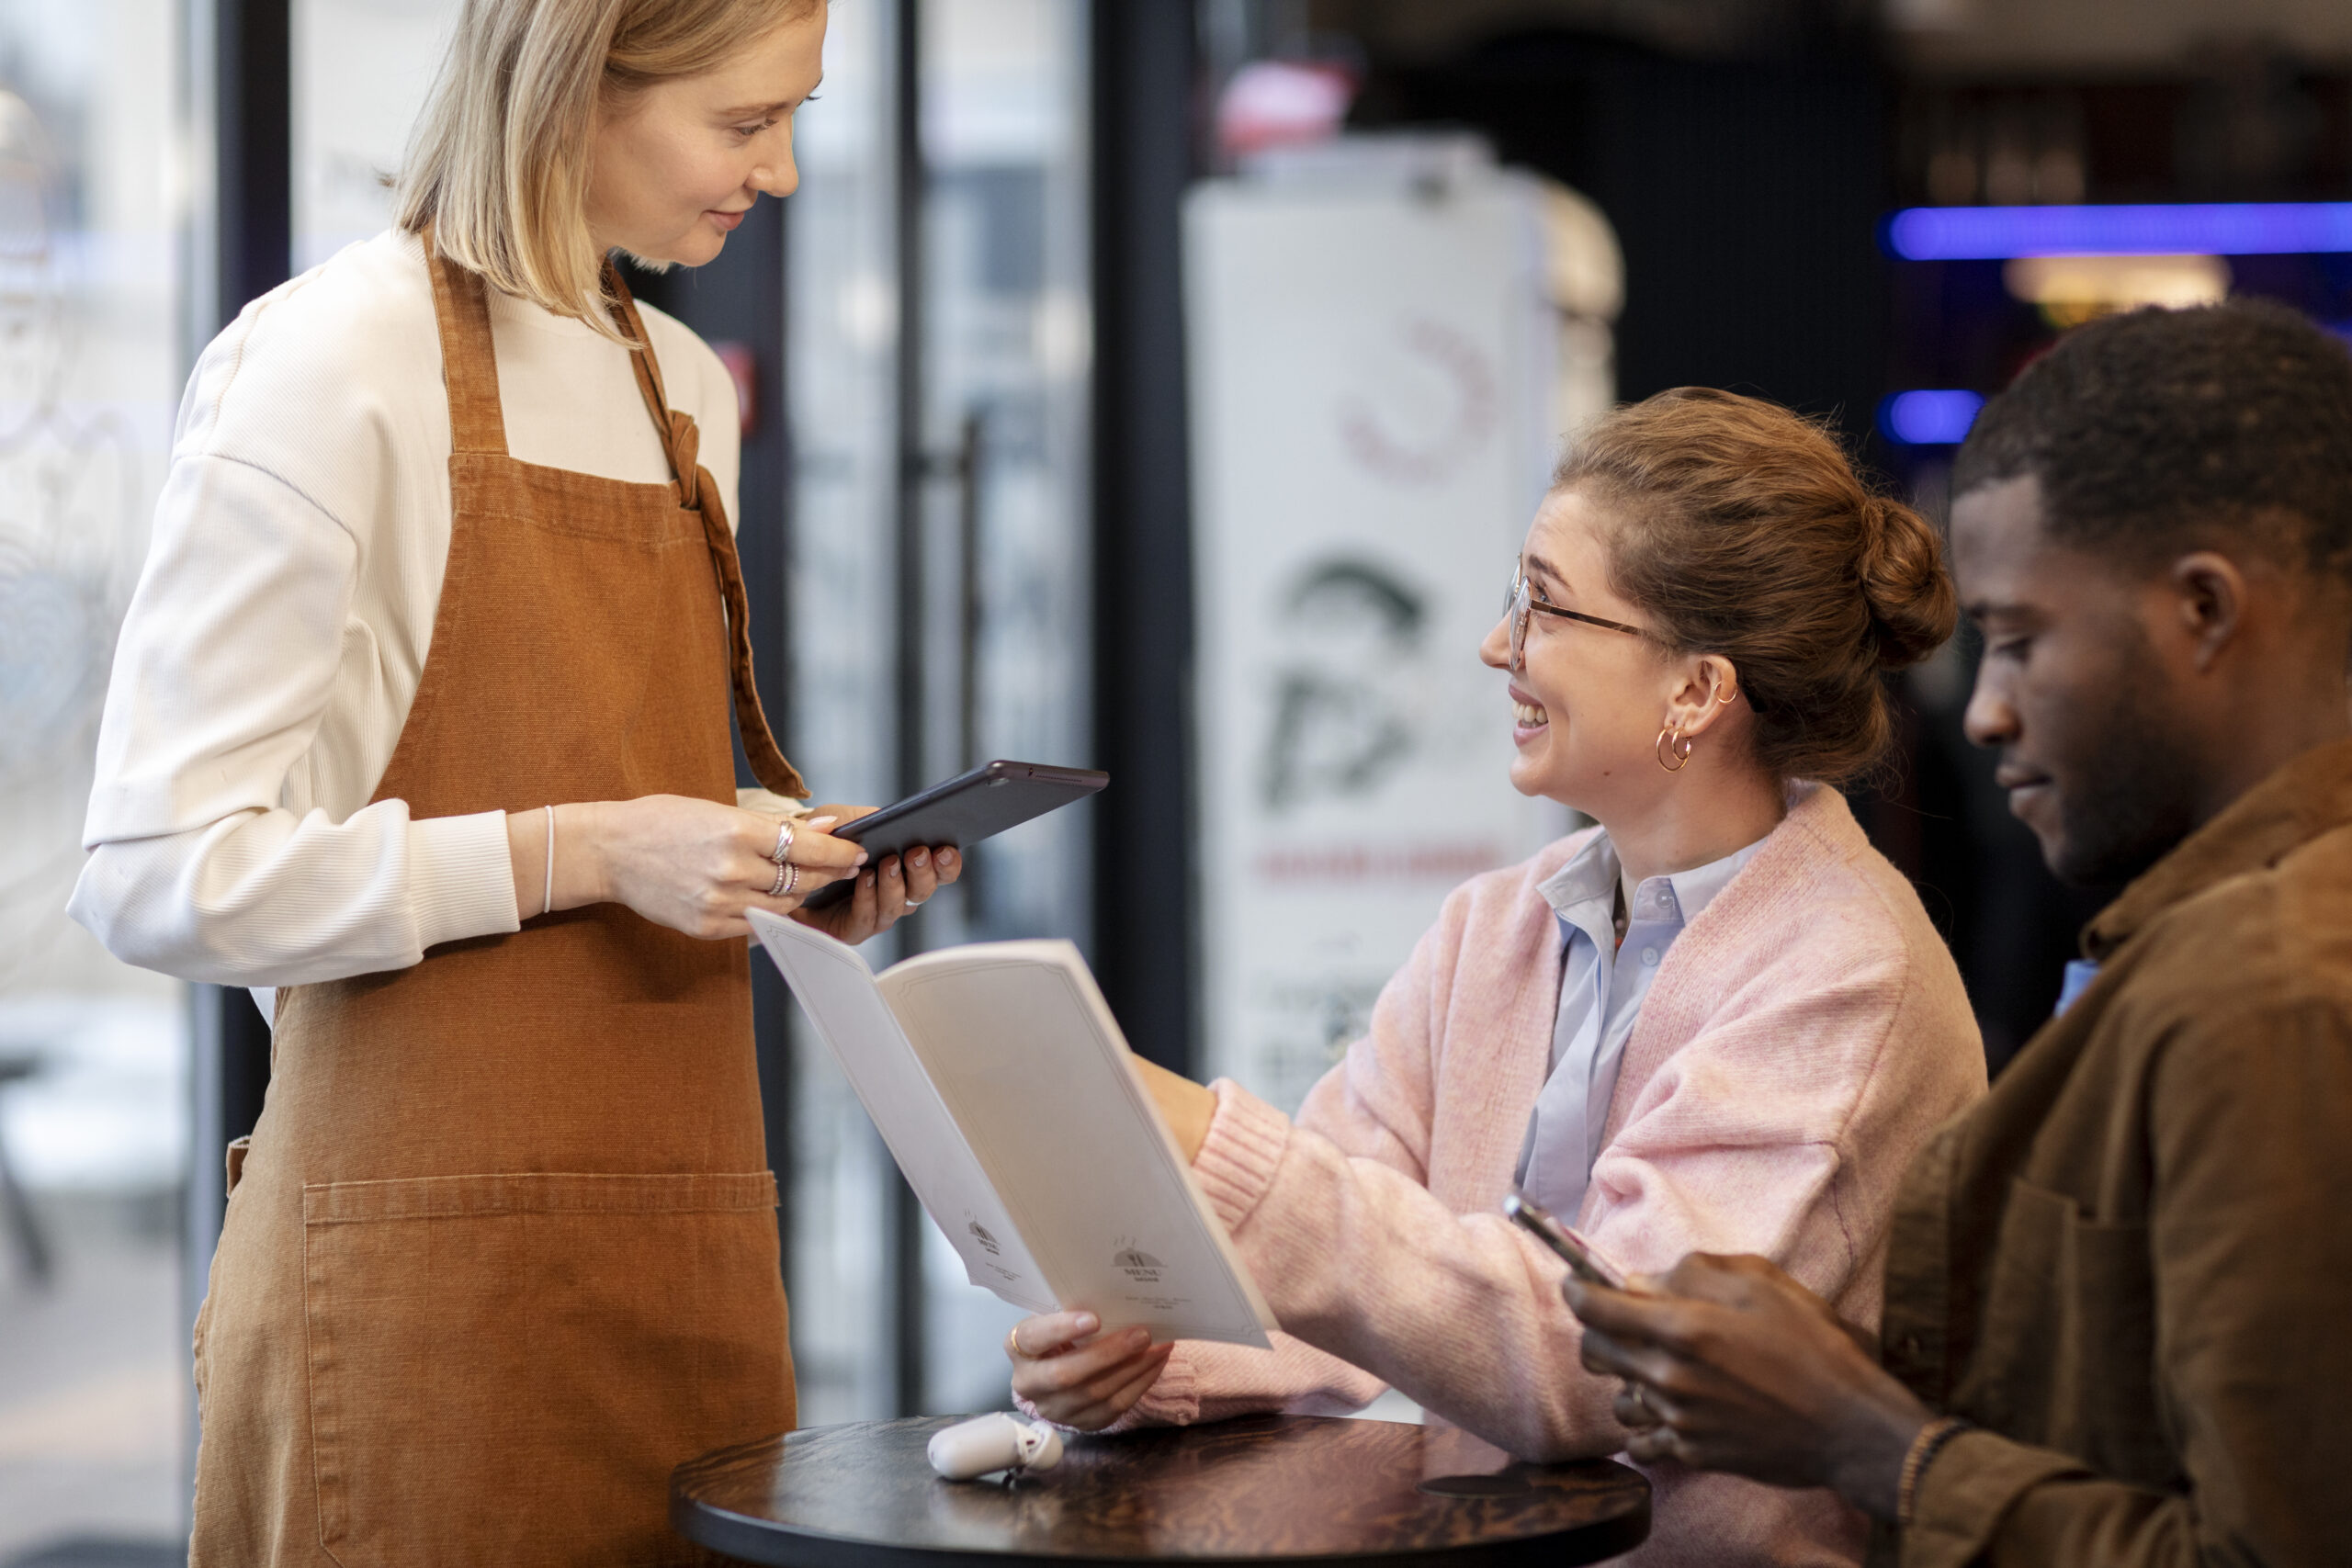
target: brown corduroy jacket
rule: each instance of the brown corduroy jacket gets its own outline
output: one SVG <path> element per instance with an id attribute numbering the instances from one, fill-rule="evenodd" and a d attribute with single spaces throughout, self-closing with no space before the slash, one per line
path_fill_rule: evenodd
<path id="1" fill-rule="evenodd" d="M 1923 1476 L 1910 1529 L 1879 1533 L 1872 1560 L 1909 1567 L 2352 1563 L 2352 740 L 2314 750 L 2281 769 L 2177 847 L 2091 923 L 2084 946 L 2102 966 L 2096 983 L 2023 1049 L 1980 1105 L 1944 1128 L 1907 1172 L 1894 1226 L 1883 1331 L 1886 1365 L 1928 1403 L 1978 1425 L 1946 1446 Z"/>

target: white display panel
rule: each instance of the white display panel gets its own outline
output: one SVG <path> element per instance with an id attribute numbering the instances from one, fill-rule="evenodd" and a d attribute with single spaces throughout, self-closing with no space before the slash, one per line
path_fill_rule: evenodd
<path id="1" fill-rule="evenodd" d="M 188 1147 L 188 1002 L 179 982 L 122 964 L 64 912 L 77 875 L 101 710 L 121 618 L 142 565 L 181 390 L 189 235 L 209 210 L 183 108 L 184 33 L 170 0 L 0 0 L 0 1145 L 26 1201 L 19 1213 L 0 1201 L 0 1562 L 54 1560 L 99 1537 L 168 1549 L 184 1536 L 185 1472 L 192 1419 L 175 1224 Z"/>
<path id="2" fill-rule="evenodd" d="M 289 14 L 293 48 L 291 170 L 294 271 L 298 274 L 323 262 L 345 246 L 372 237 L 390 226 L 394 198 L 387 179 L 399 170 L 411 130 L 424 106 L 460 11 L 459 0 L 296 0 Z"/>
<path id="3" fill-rule="evenodd" d="M 1510 716 L 1501 676 L 1477 659 L 1553 457 L 1566 385 L 1588 405 L 1607 403 L 1606 357 L 1563 366 L 1557 257 L 1561 192 L 1489 164 L 1459 142 L 1329 149 L 1303 164 L 1200 186 L 1190 200 L 1186 230 L 1195 520 L 1199 829 L 1206 1066 L 1289 1110 L 1367 1022 L 1374 1000 L 1455 886 L 1473 874 L 1516 861 L 1566 826 L 1563 810 L 1521 797 L 1509 784 Z"/>

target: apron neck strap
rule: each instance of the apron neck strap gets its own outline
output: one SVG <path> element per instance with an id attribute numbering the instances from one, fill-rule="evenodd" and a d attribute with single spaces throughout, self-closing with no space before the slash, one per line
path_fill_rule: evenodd
<path id="1" fill-rule="evenodd" d="M 506 434 L 499 392 L 485 286 L 480 275 L 451 263 L 438 252 L 433 225 L 428 222 L 420 235 L 430 276 L 451 420 L 454 452 L 507 456 Z"/>
<path id="2" fill-rule="evenodd" d="M 660 369 L 634 298 L 616 265 L 607 257 L 605 268 L 605 284 L 615 320 L 635 345 L 630 357 L 638 384 L 675 477 L 683 507 L 694 509 L 705 499 L 699 494 L 698 431 L 691 416 L 669 408 Z"/>
<path id="3" fill-rule="evenodd" d="M 605 277 L 615 320 L 637 345 L 631 356 L 639 385 L 677 479 L 681 507 L 699 513 L 725 608 L 737 734 L 755 777 L 772 792 L 796 799 L 807 798 L 808 787 L 776 744 L 756 692 L 748 621 L 747 595 L 732 531 L 720 495 L 704 489 L 698 460 L 698 432 L 693 417 L 668 406 L 658 363 L 635 301 L 619 272 L 608 257 Z"/>

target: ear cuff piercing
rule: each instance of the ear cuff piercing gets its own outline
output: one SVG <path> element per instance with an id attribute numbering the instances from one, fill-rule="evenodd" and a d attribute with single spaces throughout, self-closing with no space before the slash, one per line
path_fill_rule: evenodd
<path id="1" fill-rule="evenodd" d="M 1677 725 L 1670 721 L 1660 732 L 1655 747 L 1660 767 L 1669 773 L 1678 773 L 1687 766 L 1695 746 L 1695 737 L 1681 735 Z M 1736 686 L 1727 690 L 1717 689 L 1713 701 L 1716 705 L 1728 705 L 1739 695 Z M 1669 755 L 1676 760 L 1669 761 Z"/>

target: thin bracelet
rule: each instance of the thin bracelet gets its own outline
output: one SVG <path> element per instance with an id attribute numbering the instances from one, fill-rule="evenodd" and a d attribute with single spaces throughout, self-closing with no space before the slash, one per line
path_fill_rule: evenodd
<path id="1" fill-rule="evenodd" d="M 549 804 L 545 807 L 547 818 L 547 840 L 542 916 L 551 912 L 553 863 L 555 850 L 555 819 L 553 805 Z"/>
<path id="2" fill-rule="evenodd" d="M 1896 1502 L 1896 1525 L 1906 1530 L 1911 1525 L 1916 1506 L 1917 1489 L 1930 1463 L 1951 1438 L 1972 1428 L 1970 1423 L 1958 1417 L 1947 1416 L 1930 1421 L 1921 1428 L 1906 1454 L 1899 1475 Z"/>

